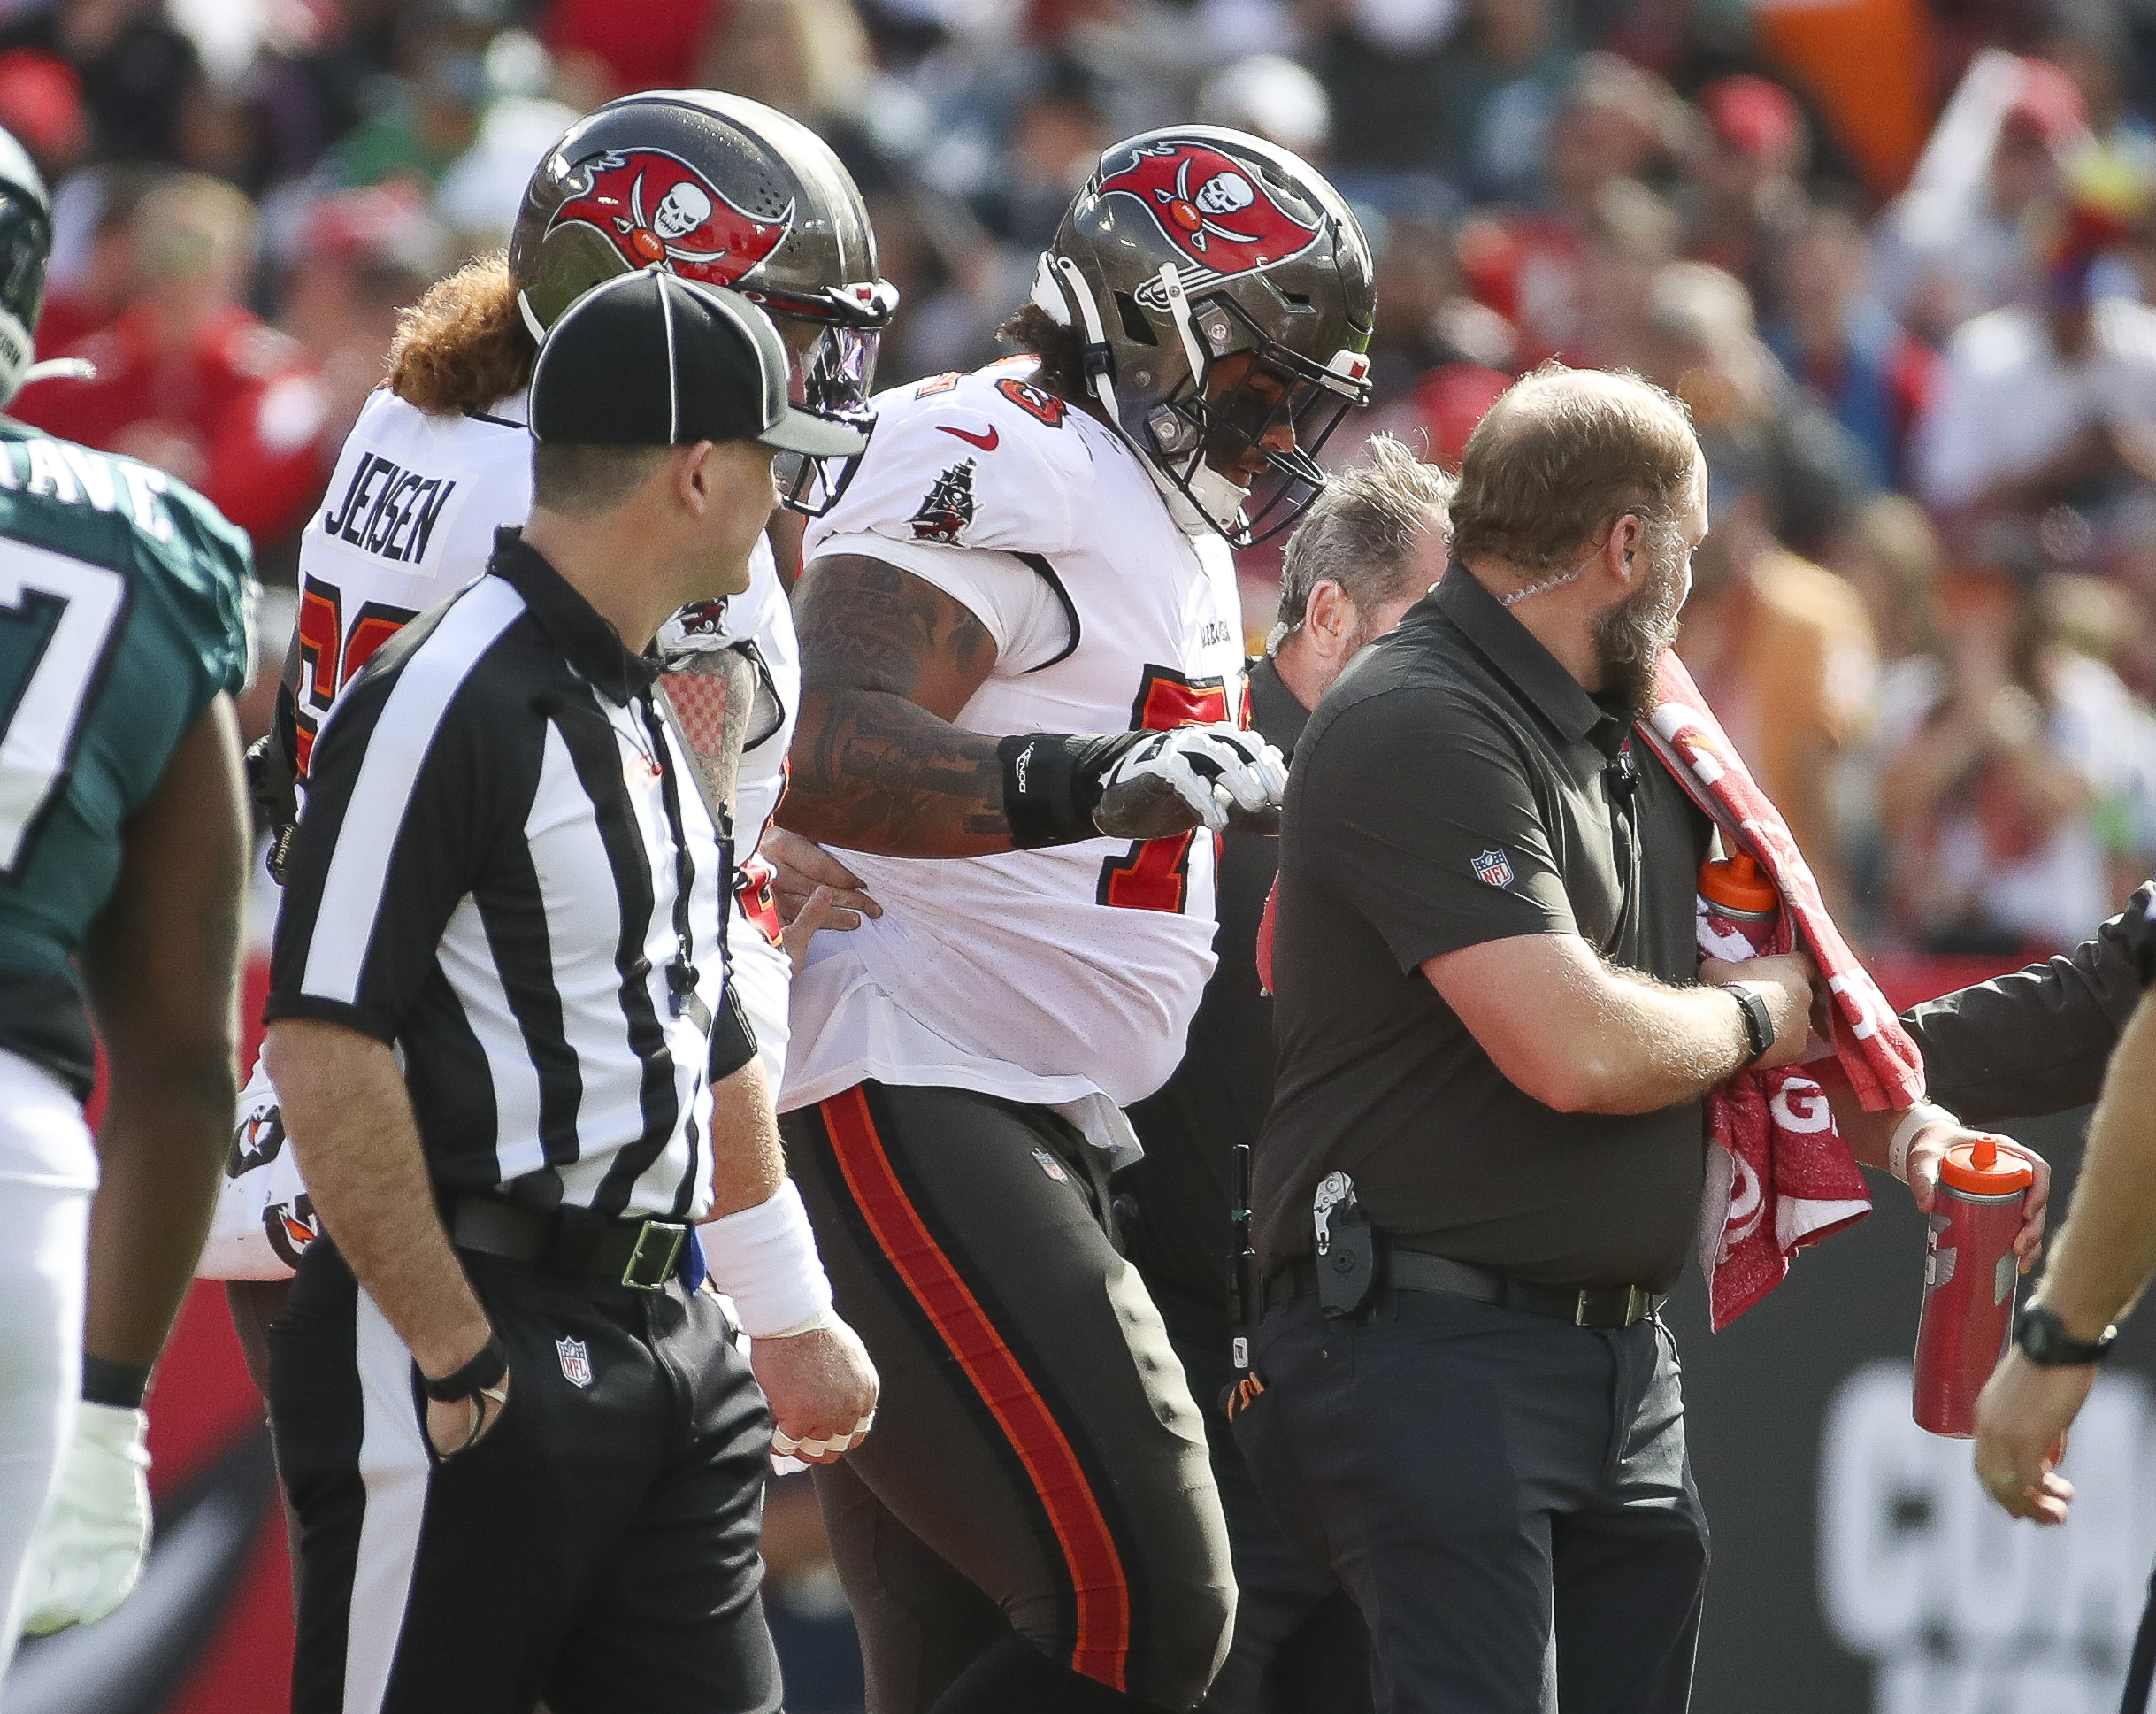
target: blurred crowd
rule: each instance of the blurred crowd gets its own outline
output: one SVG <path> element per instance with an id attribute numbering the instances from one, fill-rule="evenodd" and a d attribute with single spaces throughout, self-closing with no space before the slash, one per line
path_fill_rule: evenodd
<path id="1" fill-rule="evenodd" d="M 253 534 L 267 580 L 289 582 L 295 534 L 366 391 L 378 382 L 397 310 L 467 256 L 505 242 L 527 173 L 556 135 L 593 104 L 642 87 L 715 86 L 776 104 L 825 135 L 863 185 L 903 306 L 880 359 L 883 385 L 986 361 L 1068 198 L 1116 136 L 1191 115 L 1266 135 L 1320 164 L 1357 206 L 1380 263 L 1375 406 L 1325 450 L 1335 461 L 1384 428 L 1448 464 L 1505 380 L 1542 361 L 1628 365 L 1682 393 L 1709 448 L 1712 519 L 1680 645 L 1700 686 L 1786 813 L 1833 900 L 1876 949 L 2007 954 L 2077 942 L 2156 859 L 2156 7 L 2134 0 L 0 0 L 0 113 L 57 187 L 57 249 L 39 355 L 87 357 L 96 378 L 41 380 L 19 402 L 26 419 L 183 475 Z M 1262 634 L 1273 561 L 1245 565 L 1254 632 Z"/>

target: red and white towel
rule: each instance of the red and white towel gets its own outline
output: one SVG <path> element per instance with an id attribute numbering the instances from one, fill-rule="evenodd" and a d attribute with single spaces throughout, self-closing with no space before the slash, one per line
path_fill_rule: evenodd
<path id="1" fill-rule="evenodd" d="M 1659 708 L 1638 732 L 1691 796 L 1722 829 L 1725 846 L 1747 850 L 1779 891 L 1784 906 L 1768 946 L 1753 947 L 1727 922 L 1699 918 L 1701 955 L 1732 960 L 1802 945 L 1817 965 L 1830 991 L 1832 1055 L 1867 1111 L 1901 1109 L 1923 1098 L 1924 1077 L 1920 1052 L 1838 932 L 1782 817 L 1760 789 L 1673 651 L 1658 671 Z M 1799 1067 L 1741 1073 L 1709 1094 L 1707 1121 L 1713 1143 L 1699 1234 L 1700 1265 L 1710 1284 L 1710 1324 L 1718 1332 L 1782 1282 L 1795 1251 L 1863 1217 L 1872 1205 L 1862 1172 L 1835 1126 L 1823 1088 Z"/>

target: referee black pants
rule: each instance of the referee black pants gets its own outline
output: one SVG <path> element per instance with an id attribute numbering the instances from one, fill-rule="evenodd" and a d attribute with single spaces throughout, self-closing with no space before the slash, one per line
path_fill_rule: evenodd
<path id="1" fill-rule="evenodd" d="M 1225 1652 L 1234 1600 L 1226 1532 L 1209 1468 L 1205 1431 L 1155 1307 L 1104 1229 L 1101 1196 L 1077 1132 L 1053 1112 L 958 1090 L 868 1083 L 782 1120 L 790 1167 L 809 1207 L 840 1311 L 864 1339 L 883 1381 L 875 1433 L 838 1465 L 814 1472 L 832 1546 L 863 1643 L 870 1713 L 1194 1707 Z"/>
<path id="2" fill-rule="evenodd" d="M 1237 1411 L 1234 1427 L 1257 1483 L 1285 1527 L 1339 1574 L 1369 1625 L 1379 1714 L 1683 1714 L 1688 1705 L 1708 1551 L 1707 1527 L 1686 1457 L 1678 1364 L 1671 1337 L 1656 1319 L 1605 1331 L 1446 1294 L 1386 1290 L 1362 1323 L 1327 1320 L 1307 1295 L 1275 1308 L 1261 1324 L 1251 1354 L 1264 1390 Z"/>
<path id="3" fill-rule="evenodd" d="M 270 1326 L 270 1407 L 280 1470 L 298 1521 L 299 1608 L 291 1707 L 297 1714 L 529 1714 L 542 1698 L 552 1714 L 769 1714 L 780 1707 L 779 1666 L 761 1610 L 758 1544 L 771 1418 L 716 1299 L 672 1283 L 658 1293 L 550 1278 L 516 1263 L 467 1254 L 462 1258 L 512 1364 L 510 1403 L 494 1429 L 471 1451 L 437 1462 L 424 1438 L 423 1399 L 410 1355 L 326 1239 L 304 1253 L 285 1314 Z"/>

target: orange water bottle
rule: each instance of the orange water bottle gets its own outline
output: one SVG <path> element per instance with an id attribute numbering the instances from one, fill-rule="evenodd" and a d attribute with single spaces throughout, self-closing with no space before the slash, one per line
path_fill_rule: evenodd
<path id="1" fill-rule="evenodd" d="M 2022 1204 L 2035 1172 L 2022 1156 L 2000 1150 L 1998 1139 L 1986 1135 L 1951 1147 L 1945 1157 L 1929 1226 L 1922 1307 L 1914 1361 L 1912 1413 L 1919 1426 L 1937 1435 L 1972 1437 L 1977 1397 L 2003 1354 L 2011 1329 L 2019 1268 L 2012 1245 L 2023 1223 Z"/>
<path id="2" fill-rule="evenodd" d="M 1781 909 L 1780 893 L 1750 853 L 1739 850 L 1729 857 L 1702 862 L 1697 888 L 1711 928 L 1722 938 L 1739 937 L 1754 956 L 1767 952 L 1772 943 Z"/>

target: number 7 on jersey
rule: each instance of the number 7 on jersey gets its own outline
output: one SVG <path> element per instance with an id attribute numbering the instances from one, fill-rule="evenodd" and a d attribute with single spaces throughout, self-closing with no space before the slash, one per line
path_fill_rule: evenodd
<path id="1" fill-rule="evenodd" d="M 1189 861 L 1194 832 L 1132 843 L 1126 853 L 1104 860 L 1096 896 L 1098 903 L 1116 907 L 1181 913 L 1187 903 Z M 1223 724 L 1229 719 L 1224 680 L 1216 674 L 1193 680 L 1165 667 L 1147 665 L 1132 707 L 1134 729 L 1164 731 L 1189 726 Z"/>
<path id="2" fill-rule="evenodd" d="M 88 704 L 101 684 L 129 603 L 127 574 L 19 542 L 0 542 L 0 874 L 13 880 L 29 860 L 36 834 L 56 802 L 73 765 Z"/>

